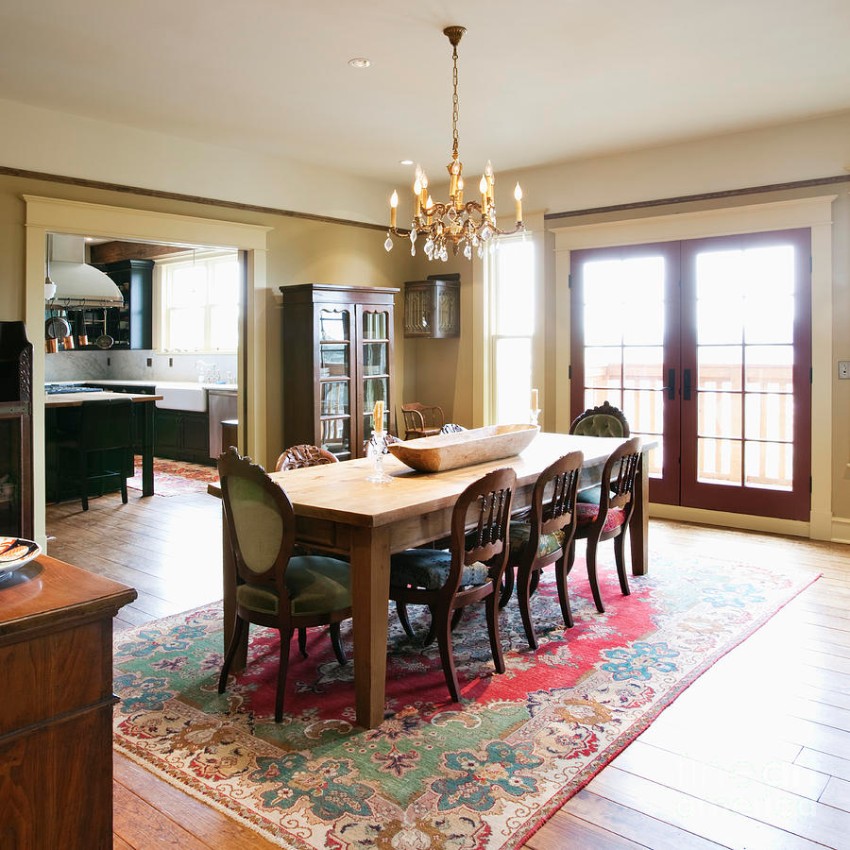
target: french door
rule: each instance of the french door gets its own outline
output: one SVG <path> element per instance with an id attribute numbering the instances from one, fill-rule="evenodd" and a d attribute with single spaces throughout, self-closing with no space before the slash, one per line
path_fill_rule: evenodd
<path id="1" fill-rule="evenodd" d="M 799 520 L 809 519 L 811 422 L 811 364 L 810 234 L 807 229 L 573 252 L 571 259 L 571 406 L 573 416 L 607 399 L 624 411 L 633 433 L 655 437 L 661 447 L 650 454 L 650 498 L 655 502 Z"/>

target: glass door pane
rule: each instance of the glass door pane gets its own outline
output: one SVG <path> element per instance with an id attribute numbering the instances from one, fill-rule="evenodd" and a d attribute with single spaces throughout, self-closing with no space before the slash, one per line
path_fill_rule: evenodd
<path id="1" fill-rule="evenodd" d="M 683 242 L 683 300 L 693 304 L 692 310 L 683 312 L 682 344 L 685 373 L 694 372 L 693 393 L 682 396 L 683 434 L 693 433 L 694 443 L 683 442 L 682 503 L 704 508 L 808 520 L 810 460 L 810 369 L 811 347 L 809 231 L 788 231 Z"/>
<path id="2" fill-rule="evenodd" d="M 329 307 L 318 312 L 319 331 L 319 361 L 320 407 L 322 446 L 343 459 L 351 456 L 351 318 L 349 309 Z"/>

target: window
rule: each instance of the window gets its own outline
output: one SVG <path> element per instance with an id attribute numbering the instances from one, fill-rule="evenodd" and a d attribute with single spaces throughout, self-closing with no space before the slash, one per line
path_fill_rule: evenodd
<path id="1" fill-rule="evenodd" d="M 533 240 L 524 236 L 500 238 L 496 250 L 487 256 L 487 276 L 490 294 L 491 360 L 491 420 L 496 424 L 528 422 L 534 360 L 534 343 L 537 309 L 535 292 L 536 284 L 534 246 Z"/>
<path id="2" fill-rule="evenodd" d="M 236 253 L 229 252 L 161 261 L 156 265 L 160 281 L 161 330 L 159 343 L 162 350 L 176 352 L 236 352 L 238 343 L 240 262 Z"/>

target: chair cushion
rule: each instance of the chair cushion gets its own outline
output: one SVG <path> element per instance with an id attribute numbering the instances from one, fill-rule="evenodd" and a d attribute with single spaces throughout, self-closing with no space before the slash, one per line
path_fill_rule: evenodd
<path id="1" fill-rule="evenodd" d="M 582 503 L 589 503 L 598 505 L 601 499 L 601 484 L 596 485 L 582 490 L 577 491 L 576 501 Z"/>
<path id="2" fill-rule="evenodd" d="M 595 521 L 599 512 L 599 504 L 576 503 L 577 519 L 579 527 L 589 525 Z M 603 534 L 612 531 L 623 524 L 625 516 L 623 508 L 609 508 L 603 528 Z"/>
<path id="3" fill-rule="evenodd" d="M 305 555 L 291 558 L 286 573 L 286 581 L 291 600 L 291 614 L 297 615 L 319 614 L 344 609 L 351 606 L 350 578 L 350 564 L 325 556 Z M 277 614 L 279 601 L 276 593 L 268 588 L 249 584 L 242 584 L 237 589 L 237 601 L 242 606 L 262 613 Z"/>
<path id="4" fill-rule="evenodd" d="M 412 587 L 428 590 L 437 590 L 445 585 L 450 571 L 451 553 L 443 550 L 427 549 L 410 549 L 391 557 L 390 587 Z M 489 581 L 489 572 L 486 563 L 476 562 L 464 567 L 461 578 L 461 586 L 479 586 Z"/>
<path id="5" fill-rule="evenodd" d="M 530 534 L 530 524 L 526 522 L 513 520 L 510 524 L 510 563 L 516 563 L 528 543 Z M 564 532 L 560 530 L 551 534 L 544 534 L 540 536 L 537 549 L 536 557 L 544 558 L 562 549 L 564 537 Z"/>

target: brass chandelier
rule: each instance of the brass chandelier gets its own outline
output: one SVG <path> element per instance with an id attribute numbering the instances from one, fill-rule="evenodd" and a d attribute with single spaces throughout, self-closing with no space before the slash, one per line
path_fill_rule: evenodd
<path id="1" fill-rule="evenodd" d="M 415 211 L 409 232 L 397 230 L 398 193 L 393 191 L 390 201 L 391 222 L 384 245 L 388 252 L 393 248 L 393 237 L 410 239 L 411 255 L 415 255 L 417 239 L 424 238 L 424 250 L 429 260 L 447 260 L 449 245 L 455 255 L 460 251 L 470 260 L 474 248 L 479 258 L 483 257 L 486 247 L 491 237 L 524 231 L 522 216 L 522 192 L 518 183 L 514 192 L 516 216 L 516 227 L 508 232 L 497 228 L 494 188 L 495 177 L 491 163 L 488 161 L 479 184 L 480 200 L 464 201 L 463 166 L 459 159 L 458 146 L 458 55 L 457 46 L 467 29 L 460 26 L 449 26 L 442 31 L 452 45 L 453 71 L 452 125 L 453 140 L 451 161 L 447 166 L 450 180 L 448 203 L 434 202 L 428 191 L 428 179 L 423 169 L 417 165 L 413 188 Z"/>

